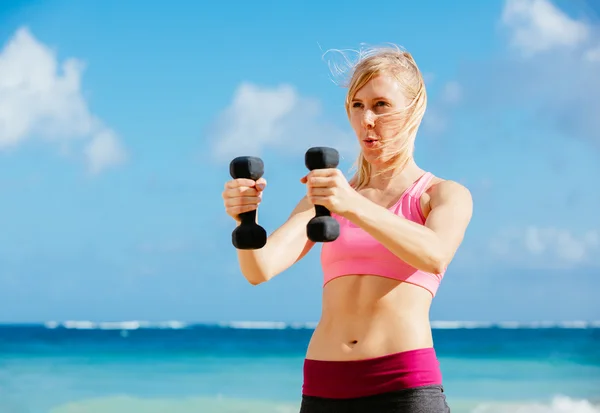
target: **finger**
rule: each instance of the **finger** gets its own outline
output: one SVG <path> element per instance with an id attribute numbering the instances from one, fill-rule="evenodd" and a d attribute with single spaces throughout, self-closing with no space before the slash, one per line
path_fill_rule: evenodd
<path id="1" fill-rule="evenodd" d="M 225 188 L 230 189 L 241 187 L 254 187 L 255 185 L 255 181 L 250 179 L 242 178 L 237 178 L 239 179 L 235 179 L 227 181 L 225 185 Z"/>
<path id="2" fill-rule="evenodd" d="M 309 201 L 314 205 L 326 205 L 327 203 L 328 197 L 322 196 L 308 196 Z"/>
<path id="3" fill-rule="evenodd" d="M 336 168 L 325 168 L 323 169 L 317 169 L 313 170 L 308 174 L 309 176 L 328 177 L 337 175 L 339 170 Z"/>
<path id="4" fill-rule="evenodd" d="M 262 178 L 260 178 L 256 181 L 255 186 L 255 188 L 259 191 L 263 191 L 266 187 L 267 183 L 266 179 Z"/>
<path id="5" fill-rule="evenodd" d="M 307 184 L 308 178 L 306 174 L 305 176 L 303 176 L 300 180 L 300 182 L 305 184 L 306 182 Z"/>
<path id="6" fill-rule="evenodd" d="M 252 205 L 256 206 L 261 202 L 261 198 L 257 196 L 246 196 L 244 197 L 238 197 L 230 198 L 226 199 L 225 203 L 227 207 L 239 206 L 248 205 Z"/>
<path id="7" fill-rule="evenodd" d="M 311 187 L 328 187 L 332 185 L 332 179 L 329 177 L 313 176 L 309 178 L 308 177 L 308 182 Z"/>
<path id="8" fill-rule="evenodd" d="M 235 206 L 228 209 L 228 213 L 233 216 L 236 216 L 242 213 L 243 213 L 251 211 L 258 209 L 256 205 L 245 205 L 241 206 Z"/>
<path id="9" fill-rule="evenodd" d="M 237 188 L 232 188 L 224 190 L 223 197 L 226 198 L 230 198 L 244 196 L 259 196 L 259 192 L 256 188 L 246 187 L 235 187 Z"/>
<path id="10" fill-rule="evenodd" d="M 328 188 L 310 188 L 308 192 L 309 197 L 310 196 L 319 196 L 324 197 L 333 195 L 333 193 L 332 189 Z"/>

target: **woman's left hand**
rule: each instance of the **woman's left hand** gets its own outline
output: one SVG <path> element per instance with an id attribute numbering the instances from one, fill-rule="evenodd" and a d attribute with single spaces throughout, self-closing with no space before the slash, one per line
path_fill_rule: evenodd
<path id="1" fill-rule="evenodd" d="M 335 213 L 341 216 L 352 210 L 354 202 L 359 195 L 350 185 L 345 177 L 339 169 L 334 168 L 328 169 L 316 169 L 311 171 L 300 180 L 307 186 L 307 196 L 310 202 L 314 205 L 321 205 L 327 208 L 331 212 Z"/>

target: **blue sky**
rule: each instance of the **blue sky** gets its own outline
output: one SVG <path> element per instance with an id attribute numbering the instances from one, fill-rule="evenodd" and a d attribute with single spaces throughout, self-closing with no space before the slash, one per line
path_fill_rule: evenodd
<path id="1" fill-rule="evenodd" d="M 249 286 L 239 273 L 230 239 L 233 223 L 225 216 L 220 195 L 232 156 L 254 154 L 264 157 L 268 187 L 259 213 L 261 224 L 270 232 L 282 223 L 303 193 L 304 151 L 313 144 L 339 147 L 344 157 L 340 167 L 348 172 L 354 158 L 354 140 L 343 109 L 344 89 L 332 83 L 324 53 L 327 49 L 356 49 L 362 44 L 396 43 L 410 50 L 426 77 L 430 103 L 417 143 L 417 163 L 440 176 L 465 183 L 472 191 L 476 209 L 467 236 L 437 295 L 430 317 L 436 320 L 598 320 L 600 312 L 596 294 L 600 285 L 600 193 L 597 182 L 600 177 L 600 34 L 599 11 L 592 1 L 500 0 L 481 2 L 387 2 L 365 11 L 363 2 L 272 6 L 269 2 L 204 7 L 186 2 L 152 3 L 48 0 L 3 2 L 0 15 L 0 321 L 91 320 L 164 320 L 209 321 L 250 320 L 316 321 L 320 313 L 321 275 L 317 248 L 300 264 L 259 287 Z"/>

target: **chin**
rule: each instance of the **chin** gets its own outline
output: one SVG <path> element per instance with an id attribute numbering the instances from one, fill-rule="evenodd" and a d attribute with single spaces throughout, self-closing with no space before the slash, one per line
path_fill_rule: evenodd
<path id="1" fill-rule="evenodd" d="M 388 157 L 383 156 L 379 153 L 372 151 L 363 151 L 363 156 L 366 161 L 372 166 L 377 167 L 382 167 L 390 160 L 386 158 Z"/>
<path id="2" fill-rule="evenodd" d="M 377 166 L 382 165 L 391 160 L 392 156 L 387 154 L 380 149 L 374 149 L 362 148 L 362 153 L 365 160 L 372 165 Z"/>

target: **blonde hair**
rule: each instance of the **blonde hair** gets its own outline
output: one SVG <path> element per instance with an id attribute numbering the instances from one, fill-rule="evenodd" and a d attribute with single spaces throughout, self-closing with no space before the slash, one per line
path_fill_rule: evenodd
<path id="1" fill-rule="evenodd" d="M 373 78 L 382 74 L 392 75 L 400 82 L 406 97 L 410 103 L 404 108 L 378 116 L 378 120 L 388 123 L 390 127 L 397 128 L 400 132 L 390 141 L 382 142 L 383 147 L 400 142 L 399 147 L 391 153 L 391 159 L 378 174 L 385 173 L 395 169 L 401 171 L 412 158 L 414 153 L 414 144 L 416 136 L 427 106 L 427 95 L 423 77 L 416 63 L 411 54 L 395 45 L 369 47 L 355 52 L 358 57 L 354 63 L 347 57 L 347 51 L 338 51 L 344 60 L 340 63 L 329 62 L 330 70 L 334 76 L 344 75 L 349 71 L 349 80 L 343 85 L 348 88 L 345 103 L 346 112 L 350 118 L 350 105 L 356 93 L 360 89 Z M 357 189 L 367 184 L 372 174 L 371 165 L 360 151 L 355 164 L 356 172 L 350 183 Z"/>

